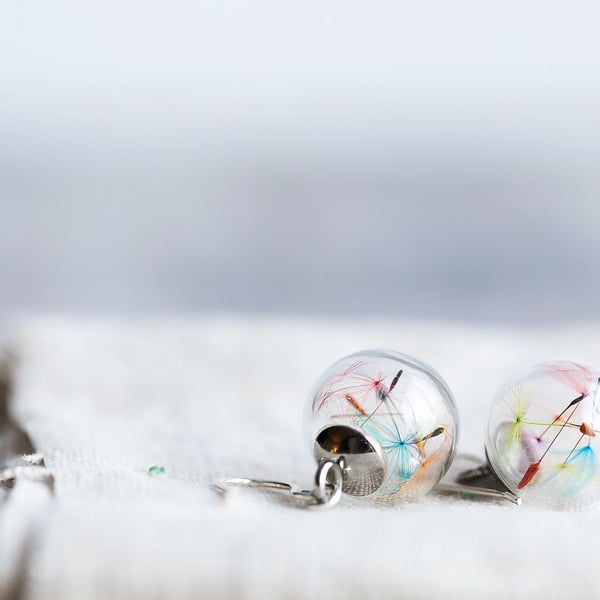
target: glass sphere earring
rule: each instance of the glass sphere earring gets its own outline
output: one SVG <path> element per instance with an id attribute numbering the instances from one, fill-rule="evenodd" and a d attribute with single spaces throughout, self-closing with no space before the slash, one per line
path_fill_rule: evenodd
<path id="1" fill-rule="evenodd" d="M 320 376 L 309 397 L 305 419 L 310 447 L 317 465 L 314 490 L 298 490 L 290 484 L 242 478 L 221 480 L 216 486 L 221 492 L 231 485 L 266 488 L 283 492 L 310 505 L 332 505 L 338 501 L 342 493 L 387 504 L 418 498 L 433 488 L 444 475 L 454 456 L 458 433 L 458 420 L 454 400 L 446 383 L 431 367 L 413 357 L 387 350 L 367 350 L 339 359 Z"/>
<path id="2" fill-rule="evenodd" d="M 597 459 L 600 448 L 600 370 L 581 361 L 556 360 L 542 363 L 522 371 L 505 383 L 497 392 L 491 405 L 486 432 L 486 452 L 489 468 L 516 499 L 561 507 L 584 505 L 600 499 L 600 476 Z M 485 474 L 486 468 L 480 468 L 461 474 L 460 483 L 474 482 L 478 477 Z"/>

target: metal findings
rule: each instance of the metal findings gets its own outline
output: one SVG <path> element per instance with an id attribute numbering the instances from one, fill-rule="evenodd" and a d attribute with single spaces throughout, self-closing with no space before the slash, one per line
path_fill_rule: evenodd
<path id="1" fill-rule="evenodd" d="M 468 499 L 507 501 L 517 505 L 521 505 L 521 498 L 510 491 L 498 478 L 488 465 L 480 463 L 482 458 L 466 454 L 457 454 L 448 472 L 439 484 L 435 486 L 435 491 L 442 494 L 457 495 L 463 498 Z"/>
<path id="2" fill-rule="evenodd" d="M 314 443 L 314 454 L 317 462 L 334 460 L 339 461 L 342 466 L 344 492 L 352 495 L 363 496 L 371 494 L 381 487 L 385 478 L 385 463 L 379 446 L 375 447 L 359 432 L 349 427 L 335 425 L 324 429 L 318 434 Z"/>
<path id="3" fill-rule="evenodd" d="M 288 500 L 303 508 L 331 507 L 337 504 L 341 497 L 342 491 L 342 471 L 338 462 L 327 460 L 320 463 L 316 471 L 314 488 L 310 490 L 299 489 L 293 484 L 275 481 L 246 478 L 228 478 L 222 479 L 214 484 L 214 489 L 225 495 L 230 487 L 256 488 L 281 494 L 283 498 Z"/>

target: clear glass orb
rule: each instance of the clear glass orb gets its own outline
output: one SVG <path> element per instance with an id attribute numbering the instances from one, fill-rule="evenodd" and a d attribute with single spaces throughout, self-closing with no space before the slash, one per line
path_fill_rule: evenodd
<path id="1" fill-rule="evenodd" d="M 384 502 L 393 502 L 420 497 L 431 489 L 445 473 L 454 455 L 458 431 L 458 422 L 454 400 L 446 383 L 431 367 L 413 357 L 386 350 L 367 350 L 344 357 L 322 373 L 309 398 L 307 420 L 310 438 L 316 460 L 341 458 L 344 472 L 343 492 L 357 496 L 365 496 Z"/>
<path id="2" fill-rule="evenodd" d="M 597 454 L 600 448 L 600 435 L 599 390 L 600 370 L 581 362 L 558 360 L 542 363 L 522 372 L 505 384 L 496 395 L 491 408 L 486 439 L 486 449 L 490 465 L 507 487 L 527 501 L 535 501 L 558 506 L 576 506 L 600 499 L 600 480 L 597 464 Z"/>

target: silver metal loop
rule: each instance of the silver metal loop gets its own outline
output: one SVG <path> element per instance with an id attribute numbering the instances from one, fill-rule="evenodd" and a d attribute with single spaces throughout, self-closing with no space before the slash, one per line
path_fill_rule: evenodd
<path id="1" fill-rule="evenodd" d="M 343 475 L 341 466 L 337 461 L 325 460 L 320 463 L 315 475 L 315 486 L 313 493 L 319 504 L 330 505 L 335 505 L 341 497 L 342 493 Z"/>
<path id="2" fill-rule="evenodd" d="M 286 500 L 290 500 L 302 508 L 330 507 L 335 505 L 340 500 L 342 493 L 342 470 L 338 462 L 329 460 L 320 462 L 315 475 L 315 485 L 313 490 L 307 490 L 299 489 L 293 484 L 277 481 L 248 478 L 225 478 L 213 483 L 213 490 L 226 495 L 230 487 L 254 488 L 281 493 Z"/>

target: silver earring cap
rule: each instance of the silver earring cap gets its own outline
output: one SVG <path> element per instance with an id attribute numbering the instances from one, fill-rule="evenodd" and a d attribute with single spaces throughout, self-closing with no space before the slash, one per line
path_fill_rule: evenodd
<path id="1" fill-rule="evenodd" d="M 344 493 L 356 496 L 366 496 L 378 491 L 385 479 L 385 464 L 378 445 L 372 444 L 361 432 L 346 426 L 337 425 L 324 428 L 317 436 L 314 443 L 314 455 L 319 464 L 324 461 L 333 461 L 339 463 L 342 471 L 342 489 Z"/>

